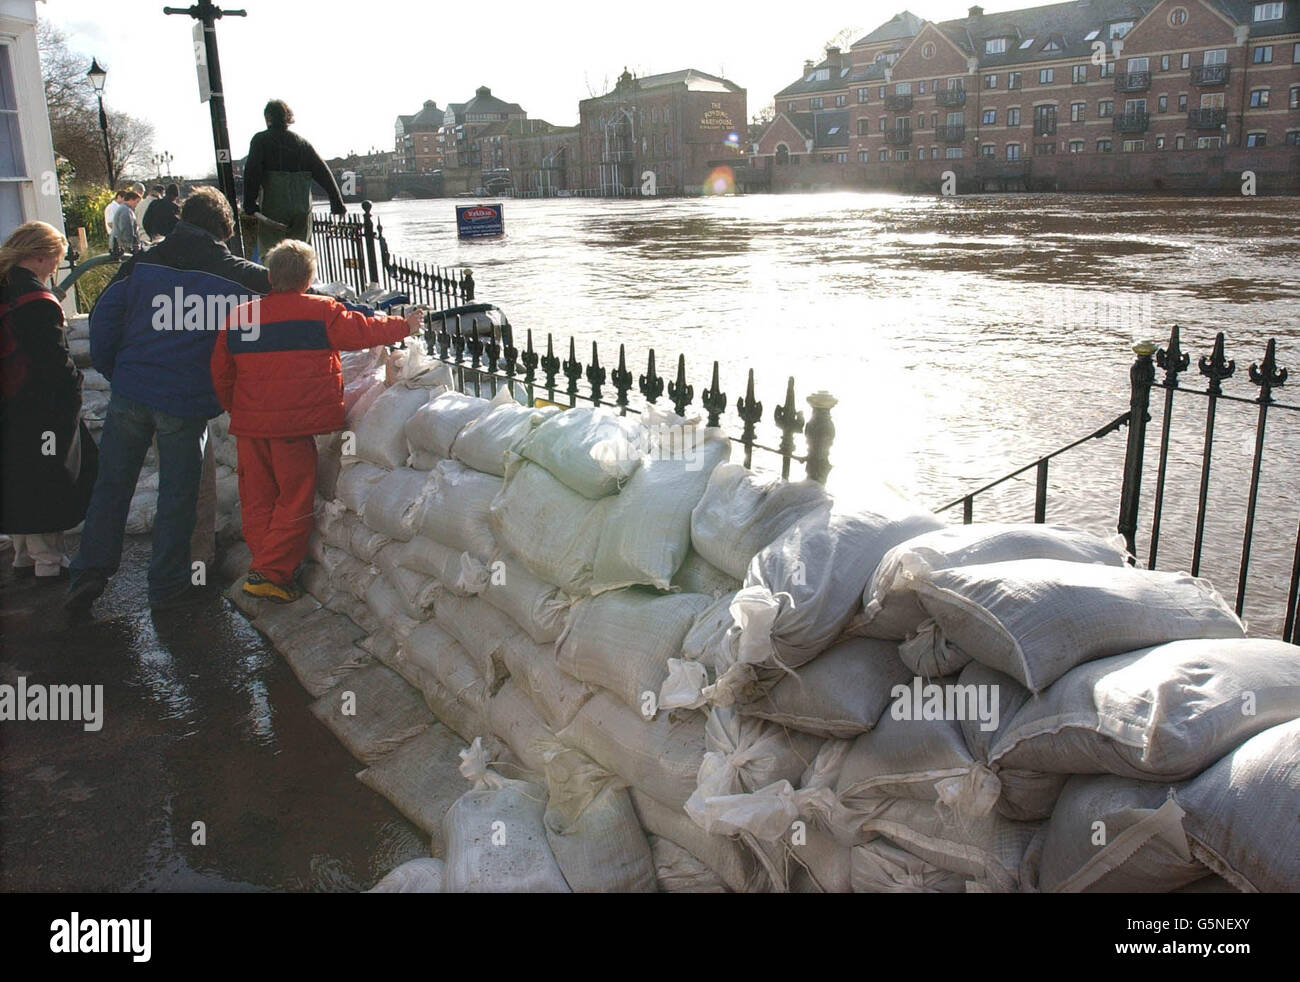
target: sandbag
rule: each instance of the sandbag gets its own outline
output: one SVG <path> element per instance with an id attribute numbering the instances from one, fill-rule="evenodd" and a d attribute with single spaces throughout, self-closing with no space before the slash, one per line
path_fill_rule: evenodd
<path id="1" fill-rule="evenodd" d="M 521 561 L 534 575 L 572 595 L 584 595 L 590 592 L 593 564 L 608 501 L 590 501 L 558 481 L 537 463 L 526 462 L 508 467 L 504 489 L 490 505 L 491 526 L 502 546 Z"/>
<path id="2" fill-rule="evenodd" d="M 1080 665 L 1023 707 L 989 753 L 991 766 L 1069 774 L 1108 773 L 1144 780 L 1180 781 L 1200 772 L 1257 733 L 1300 716 L 1300 662 L 1294 645 L 1254 638 L 1174 642 Z"/>
<path id="3" fill-rule="evenodd" d="M 630 708 L 649 718 L 657 711 L 656 699 L 668 672 L 667 659 L 677 656 L 695 617 L 713 604 L 710 598 L 701 595 L 681 594 L 660 595 L 631 588 L 577 601 L 555 648 L 559 668 L 581 681 L 604 688 L 619 697 Z"/>
<path id="4" fill-rule="evenodd" d="M 709 834 L 689 819 L 681 809 L 670 807 L 634 787 L 629 792 L 640 823 L 647 832 L 672 842 L 700 861 L 715 874 L 728 889 L 735 892 L 764 892 L 770 888 L 770 880 L 751 852 L 735 837 Z"/>
<path id="5" fill-rule="evenodd" d="M 789 482 L 776 475 L 758 475 L 739 464 L 722 464 L 712 472 L 704 493 L 691 514 L 691 540 L 696 552 L 715 567 L 737 580 L 744 580 L 752 559 L 796 522 L 812 511 L 830 503 L 830 497 L 822 485 L 811 481 Z"/>
<path id="6" fill-rule="evenodd" d="M 583 705 L 570 723 L 556 735 L 560 742 L 582 752 L 632 785 L 668 806 L 680 810 L 695 789 L 699 767 L 704 755 L 704 714 L 691 711 L 677 711 L 662 714 L 649 722 L 613 695 L 603 691 L 597 693 Z"/>
<path id="7" fill-rule="evenodd" d="M 1047 892 L 1164 893 L 1204 878 L 1209 871 L 1192 857 L 1183 828 L 1183 811 L 1172 798 L 1172 786 L 1105 775 L 1072 777 L 1067 781 L 1049 821 L 1039 862 L 1038 889 Z"/>
<path id="8" fill-rule="evenodd" d="M 684 427 L 649 428 L 651 449 L 608 508 L 594 559 L 592 593 L 644 584 L 666 591 L 691 546 L 690 525 L 692 511 L 702 494 L 713 469 L 730 457 L 731 442 L 721 430 Z"/>
<path id="9" fill-rule="evenodd" d="M 444 631 L 435 621 L 418 624 L 404 639 L 397 639 L 391 656 L 378 655 L 425 695 L 442 683 L 459 667 L 459 659 L 468 659 L 468 655 L 455 639 Z M 481 676 L 475 674 L 463 680 L 472 694 L 467 697 L 486 706 L 486 694 L 483 690 Z M 458 697 L 463 693 L 453 689 Z"/>
<path id="10" fill-rule="evenodd" d="M 363 420 L 371 407 L 386 390 L 384 384 L 382 367 L 367 375 L 361 376 L 350 393 L 348 385 L 345 385 L 344 395 L 345 415 L 345 424 L 348 430 L 354 432 Z"/>
<path id="11" fill-rule="evenodd" d="M 507 615 L 537 643 L 542 644 L 553 642 L 560 636 L 569 613 L 571 602 L 569 597 L 557 588 L 534 576 L 521 564 L 510 559 L 497 558 L 484 572 L 482 589 L 478 593 L 483 600 Z"/>
<path id="12" fill-rule="evenodd" d="M 727 893 L 727 888 L 719 876 L 702 861 L 693 856 L 685 849 L 668 839 L 651 834 L 646 837 L 649 844 L 655 869 L 656 884 L 660 893 Z"/>
<path id="13" fill-rule="evenodd" d="M 398 565 L 432 578 L 445 590 L 457 596 L 470 596 L 482 593 L 488 581 L 489 568 L 466 553 L 445 546 L 424 535 L 417 535 L 397 546 L 393 554 Z"/>
<path id="14" fill-rule="evenodd" d="M 1186 812 L 1184 823 L 1193 856 L 1239 890 L 1293 894 L 1300 890 L 1300 720 L 1293 720 L 1258 733 L 1187 784 L 1175 790 L 1176 801 Z"/>
<path id="15" fill-rule="evenodd" d="M 713 566 L 692 548 L 687 553 L 671 582 L 671 589 L 682 592 L 706 594 L 718 598 L 722 596 L 735 593 L 742 585 L 740 579 Z"/>
<path id="16" fill-rule="evenodd" d="M 440 626 L 460 643 L 473 660 L 491 691 L 495 691 L 507 674 L 503 649 L 507 640 L 518 635 L 518 629 L 509 618 L 476 597 L 463 598 L 452 595 L 444 595 L 436 602 L 436 616 Z"/>
<path id="17" fill-rule="evenodd" d="M 440 590 L 439 584 L 430 577 L 406 568 L 398 564 L 400 544 L 393 544 L 380 551 L 375 560 L 375 564 L 381 571 L 387 584 L 394 590 L 402 604 L 403 612 L 414 621 L 424 621 L 433 615 L 434 602 Z"/>
<path id="18" fill-rule="evenodd" d="M 331 587 L 338 592 L 347 594 L 359 601 L 365 602 L 371 587 L 380 576 L 379 569 L 338 550 L 328 549 L 326 554 L 336 558 L 329 570 L 329 582 Z"/>
<path id="19" fill-rule="evenodd" d="M 581 707 L 591 697 L 593 689 L 561 670 L 556 660 L 554 646 L 538 644 L 526 638 L 517 636 L 506 640 L 502 650 L 502 655 L 511 680 L 529 696 L 541 717 L 554 732 L 568 725 Z"/>
<path id="20" fill-rule="evenodd" d="M 891 549 L 882 559 L 864 593 L 863 612 L 852 627 L 856 634 L 900 641 L 914 634 L 918 626 L 928 617 L 910 588 L 905 572 L 926 569 L 935 570 L 1027 559 L 1046 559 L 1113 566 L 1124 566 L 1127 556 L 1122 539 L 1105 539 L 1088 532 L 1067 526 L 1032 524 L 972 524 L 947 527 L 920 535 Z"/>
<path id="21" fill-rule="evenodd" d="M 785 674 L 755 702 L 738 704 L 737 709 L 742 714 L 768 720 L 794 729 L 824 737 L 850 738 L 869 731 L 885 712 L 895 686 L 911 682 L 911 673 L 898 657 L 896 643 L 866 638 L 853 638 L 838 642 L 817 658 L 789 674 Z"/>
<path id="22" fill-rule="evenodd" d="M 384 627 L 400 640 L 404 640 L 421 623 L 419 619 L 410 615 L 400 594 L 381 574 L 372 581 L 365 594 L 365 603 L 372 613 Z"/>
<path id="23" fill-rule="evenodd" d="M 423 388 L 409 388 L 395 384 L 376 398 L 355 427 L 355 455 L 383 468 L 393 469 L 404 466 L 409 454 L 403 425 L 429 400 L 429 391 Z"/>
<path id="24" fill-rule="evenodd" d="M 430 474 L 398 466 L 375 484 L 364 497 L 360 514 L 367 526 L 395 540 L 407 541 L 415 535 L 430 491 Z"/>
<path id="25" fill-rule="evenodd" d="M 936 621 L 946 638 L 969 656 L 1020 681 L 1038 694 L 1077 664 L 1153 645 L 1190 638 L 1241 638 L 1245 627 L 1208 581 L 1183 574 L 1040 559 L 1034 559 L 928 571 L 920 569 L 905 574 L 926 612 Z"/>
<path id="26" fill-rule="evenodd" d="M 434 721 L 419 695 L 395 673 L 383 665 L 371 665 L 352 672 L 310 706 L 312 713 L 325 724 L 353 755 L 364 763 L 373 764 L 428 727 Z"/>
<path id="27" fill-rule="evenodd" d="M 321 608 L 305 617 L 294 630 L 277 643 L 277 647 L 303 686 L 314 697 L 319 697 L 332 688 L 353 670 L 369 663 L 369 656 L 355 644 L 365 633 L 341 614 Z"/>
<path id="28" fill-rule="evenodd" d="M 578 407 L 550 416 L 533 429 L 517 450 L 521 456 L 537 464 L 570 489 L 589 499 L 599 499 L 619 491 L 641 464 L 647 435 L 638 421 L 603 408 Z"/>
<path id="29" fill-rule="evenodd" d="M 853 847 L 851 851 L 851 881 L 854 893 L 965 893 L 967 877 L 941 869 L 879 838 L 870 842 Z"/>
<path id="30" fill-rule="evenodd" d="M 442 832 L 444 815 L 463 791 L 459 769 L 459 752 L 465 744 L 461 738 L 441 723 L 435 721 L 424 731 L 357 775 L 361 782 L 387 799 L 409 820 L 430 837 L 432 855 L 441 858 L 445 853 Z"/>
<path id="31" fill-rule="evenodd" d="M 546 751 L 556 745 L 555 737 L 525 692 L 511 680 L 507 680 L 491 698 L 489 703 L 488 716 L 492 731 L 506 743 L 526 769 L 540 778 L 546 773 Z"/>
<path id="32" fill-rule="evenodd" d="M 351 463 L 345 462 L 340 472 L 336 487 L 337 498 L 345 505 L 348 510 L 359 516 L 363 513 L 366 501 L 381 481 L 388 476 L 388 471 L 369 462 L 355 459 Z"/>
<path id="33" fill-rule="evenodd" d="M 887 487 L 872 493 L 870 501 L 849 510 L 837 504 L 824 506 L 804 516 L 754 558 L 732 608 L 737 625 L 732 665 L 719 676 L 708 697 L 722 706 L 734 700 L 736 688 L 752 682 L 751 665 L 799 667 L 829 647 L 859 608 L 863 589 L 883 554 L 896 544 L 940 525 L 933 515 L 920 511 Z"/>
<path id="34" fill-rule="evenodd" d="M 558 411 L 556 407 L 536 408 L 512 402 L 494 405 L 486 412 L 467 423 L 456 436 L 452 450 L 454 457 L 474 470 L 500 477 L 505 477 L 506 453 L 515 449 L 531 432 L 533 428 Z"/>
<path id="35" fill-rule="evenodd" d="M 443 823 L 447 851 L 444 890 L 449 893 L 504 893 L 508 892 L 563 893 L 571 892 L 547 843 L 543 821 L 546 805 L 546 792 L 536 784 L 504 778 L 488 768 L 486 755 L 479 740 L 462 752 L 462 773 L 474 787 L 459 798 L 447 812 Z"/>
<path id="36" fill-rule="evenodd" d="M 482 562 L 490 562 L 496 550 L 496 542 L 489 523 L 489 510 L 494 499 L 502 489 L 502 479 L 470 470 L 458 461 L 449 460 L 439 463 L 432 473 L 426 492 L 427 503 L 419 520 L 419 532 L 454 550 L 467 552 Z"/>
<path id="37" fill-rule="evenodd" d="M 576 893 L 656 893 L 655 864 L 624 782 L 578 751 L 557 746 L 544 754 L 549 800 L 544 818 L 547 840 L 569 887 Z"/>
<path id="38" fill-rule="evenodd" d="M 406 466 L 412 469 L 427 472 L 431 471 L 442 461 L 447 458 L 430 451 L 415 449 L 410 452 L 407 459 Z"/>
<path id="39" fill-rule="evenodd" d="M 442 893 L 445 866 L 439 858 L 420 858 L 409 861 L 394 869 L 374 885 L 367 893 Z"/>
<path id="40" fill-rule="evenodd" d="M 418 408 L 403 424 L 403 433 L 408 446 L 408 453 L 419 450 L 433 453 L 443 458 L 450 458 L 452 445 L 460 431 L 470 422 L 490 410 L 491 401 L 449 390 L 434 397 Z"/>

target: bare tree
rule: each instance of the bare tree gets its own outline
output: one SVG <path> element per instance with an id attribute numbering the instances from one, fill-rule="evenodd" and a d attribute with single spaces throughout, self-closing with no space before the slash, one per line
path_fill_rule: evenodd
<path id="1" fill-rule="evenodd" d="M 147 173 L 153 149 L 154 128 L 151 123 L 120 111 L 111 111 L 107 113 L 109 144 L 115 172 L 111 176 L 110 184 L 116 185 L 126 173 Z"/>
<path id="2" fill-rule="evenodd" d="M 842 49 L 846 49 L 850 46 L 854 39 L 862 33 L 861 28 L 851 26 L 847 26 L 838 32 L 825 42 L 823 49 L 830 47 L 838 47 Z"/>

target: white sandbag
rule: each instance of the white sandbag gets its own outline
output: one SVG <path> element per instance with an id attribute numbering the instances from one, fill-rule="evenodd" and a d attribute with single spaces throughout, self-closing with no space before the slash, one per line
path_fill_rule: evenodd
<path id="1" fill-rule="evenodd" d="M 442 840 L 443 820 L 446 812 L 463 791 L 459 770 L 459 751 L 465 744 L 459 736 L 441 723 L 436 722 L 380 761 L 356 775 L 361 782 L 384 797 L 431 839 L 431 851 L 436 858 L 445 855 L 445 845 Z"/>
<path id="2" fill-rule="evenodd" d="M 405 421 L 403 429 L 409 452 L 420 450 L 434 453 L 443 458 L 450 458 L 452 446 L 458 434 L 467 424 L 490 410 L 492 403 L 488 400 L 449 390 L 430 399 Z"/>
<path id="3" fill-rule="evenodd" d="M 704 755 L 704 714 L 692 711 L 662 713 L 650 722 L 608 692 L 598 692 L 582 706 L 569 724 L 556 735 L 560 742 L 581 751 L 609 770 L 618 774 L 631 785 L 670 807 L 681 809 L 695 789 L 700 765 Z"/>
<path id="4" fill-rule="evenodd" d="M 651 427 L 650 451 L 608 508 L 594 560 L 592 593 L 644 584 L 666 591 L 690 548 L 690 522 L 692 510 L 701 497 L 713 468 L 730 458 L 731 442 L 721 430 L 687 426 L 659 431 Z"/>
<path id="5" fill-rule="evenodd" d="M 752 559 L 796 522 L 814 510 L 830 503 L 830 497 L 823 486 L 813 481 L 790 482 L 773 475 L 757 475 L 739 464 L 723 464 L 713 471 L 703 496 L 692 512 L 691 539 L 696 552 L 715 567 L 738 580 L 744 580 Z"/>
<path id="6" fill-rule="evenodd" d="M 896 643 L 866 638 L 850 638 L 835 644 L 817 658 L 789 674 L 784 672 L 775 685 L 754 702 L 737 704 L 738 712 L 824 737 L 851 738 L 870 730 L 886 711 L 895 686 L 911 682 L 912 674 L 898 657 Z"/>
<path id="7" fill-rule="evenodd" d="M 504 741 L 527 770 L 540 778 L 545 774 L 546 750 L 556 747 L 555 737 L 526 693 L 509 678 L 489 700 L 488 716 L 492 731 Z"/>
<path id="8" fill-rule="evenodd" d="M 422 388 L 408 388 L 404 386 L 392 386 L 377 397 L 355 428 L 355 455 L 381 467 L 392 469 L 404 466 L 409 454 L 403 427 L 405 423 L 429 400 L 429 392 Z"/>
<path id="9" fill-rule="evenodd" d="M 561 634 L 570 610 L 571 600 L 562 590 L 532 575 L 522 564 L 511 559 L 497 558 L 484 570 L 482 587 L 479 593 L 482 599 L 507 615 L 538 644 L 554 642 Z"/>
<path id="10" fill-rule="evenodd" d="M 358 668 L 310 706 L 312 713 L 325 724 L 356 758 L 366 764 L 373 764 L 428 727 L 434 720 L 417 692 L 395 673 L 381 664 Z"/>
<path id="11" fill-rule="evenodd" d="M 1027 559 L 1045 559 L 1112 566 L 1124 566 L 1127 557 L 1122 538 L 1105 539 L 1088 532 L 1067 526 L 1031 524 L 974 524 L 945 527 L 922 535 L 894 547 L 883 558 L 865 591 L 863 613 L 852 626 L 856 634 L 900 641 L 911 636 L 928 616 L 912 591 L 904 572 L 923 569 L 935 570 Z"/>
<path id="12" fill-rule="evenodd" d="M 553 645 L 538 644 L 525 637 L 517 636 L 507 639 L 501 651 L 510 679 L 529 696 L 547 726 L 557 732 L 569 724 L 578 711 L 594 692 L 590 687 L 562 671 L 557 663 Z"/>
<path id="13" fill-rule="evenodd" d="M 631 477 L 640 465 L 645 448 L 646 432 L 636 419 L 620 416 L 606 408 L 578 407 L 551 416 L 533 429 L 517 450 L 520 455 L 537 464 L 578 494 L 594 500 L 616 493 Z"/>
<path id="14" fill-rule="evenodd" d="M 375 565 L 381 572 L 389 586 L 394 589 L 402 603 L 404 613 L 413 620 L 424 621 L 433 616 L 435 598 L 440 592 L 440 586 L 430 577 L 398 565 L 402 543 L 394 543 L 384 548 L 375 558 Z"/>
<path id="15" fill-rule="evenodd" d="M 326 554 L 329 571 L 329 584 L 336 591 L 350 595 L 355 599 L 364 602 L 371 587 L 381 574 L 378 569 L 355 558 L 351 554 L 327 547 Z"/>
<path id="16" fill-rule="evenodd" d="M 385 345 L 378 345 L 370 348 L 340 353 L 341 369 L 345 384 L 354 380 L 366 373 L 382 367 L 387 350 Z"/>
<path id="17" fill-rule="evenodd" d="M 418 858 L 407 862 L 391 871 L 365 893 L 439 893 L 443 892 L 444 864 L 442 860 L 434 858 Z"/>
<path id="18" fill-rule="evenodd" d="M 1254 638 L 1174 642 L 1080 665 L 1023 707 L 989 753 L 992 767 L 1071 774 L 1110 773 L 1137 779 L 1179 781 L 1200 772 L 1257 733 L 1300 716 L 1300 662 L 1293 644 Z"/>
<path id="19" fill-rule="evenodd" d="M 795 845 L 793 832 L 787 833 L 784 845 L 787 851 L 788 887 L 790 893 L 848 894 L 852 892 L 852 847 L 837 841 L 829 831 L 817 824 L 809 824 L 800 837 L 800 844 Z"/>
<path id="20" fill-rule="evenodd" d="M 870 842 L 853 847 L 851 854 L 851 878 L 853 893 L 966 893 L 967 877 L 937 867 L 880 838 Z"/>
<path id="21" fill-rule="evenodd" d="M 603 500 L 594 502 L 571 490 L 537 464 L 525 462 L 508 468 L 504 489 L 491 504 L 490 522 L 497 539 L 506 550 L 521 561 L 534 575 L 570 594 L 580 596 L 590 592 L 593 563 L 608 502 Z"/>
<path id="22" fill-rule="evenodd" d="M 146 489 L 135 492 L 130 504 L 125 529 L 126 534 L 145 534 L 151 532 L 156 518 L 158 493 L 156 489 Z"/>
<path id="23" fill-rule="evenodd" d="M 661 595 L 629 588 L 577 601 L 555 648 L 560 669 L 583 682 L 604 688 L 622 699 L 626 705 L 649 719 L 657 710 L 656 698 L 668 674 L 668 659 L 680 654 L 683 640 L 697 616 L 713 604 L 708 596 L 689 594 Z"/>
<path id="24" fill-rule="evenodd" d="M 441 455 L 428 451 L 417 449 L 409 453 L 406 464 L 409 468 L 426 472 L 433 470 L 445 458 Z"/>
<path id="25" fill-rule="evenodd" d="M 702 663 L 712 674 L 724 669 L 731 663 L 726 660 L 726 637 L 736 624 L 731 610 L 737 591 L 733 591 L 716 598 L 710 606 L 697 615 L 681 646 L 683 658 Z"/>
<path id="26" fill-rule="evenodd" d="M 1175 792 L 1176 801 L 1186 810 L 1185 827 L 1194 856 L 1239 890 L 1296 894 L 1300 886 L 1300 722 L 1296 719 L 1254 735 L 1227 756 Z"/>
<path id="27" fill-rule="evenodd" d="M 373 580 L 365 594 L 365 603 L 381 624 L 396 637 L 405 640 L 420 621 L 408 615 L 402 599 L 398 592 L 380 575 Z"/>
<path id="28" fill-rule="evenodd" d="M 453 456 L 474 470 L 500 477 L 505 477 L 506 453 L 515 449 L 531 432 L 534 427 L 559 410 L 554 407 L 539 409 L 512 402 L 494 405 L 486 412 L 467 423 L 456 436 L 452 448 Z"/>
<path id="29" fill-rule="evenodd" d="M 444 593 L 436 603 L 435 611 L 439 625 L 462 645 L 473 660 L 493 692 L 508 674 L 505 665 L 503 650 L 507 640 L 518 635 L 518 629 L 508 617 L 475 597 L 464 598 Z"/>
<path id="30" fill-rule="evenodd" d="M 391 656 L 377 652 L 377 656 L 426 696 L 460 667 L 459 660 L 468 658 L 462 647 L 434 622 L 428 621 L 415 626 L 405 638 L 394 637 L 396 644 Z M 465 680 L 470 689 L 466 699 L 486 705 L 486 697 L 480 676 L 474 674 Z"/>
<path id="31" fill-rule="evenodd" d="M 396 546 L 393 554 L 398 565 L 432 578 L 445 590 L 457 596 L 471 596 L 481 593 L 488 582 L 489 568 L 466 553 L 449 548 L 424 535 L 415 535 L 411 539 Z"/>
<path id="32" fill-rule="evenodd" d="M 321 609 L 310 613 L 290 632 L 277 642 L 276 646 L 304 687 L 314 698 L 323 695 L 354 670 L 370 663 L 370 657 L 356 645 L 364 633 L 344 616 L 331 610 Z"/>
<path id="33" fill-rule="evenodd" d="M 1208 581 L 1183 574 L 1051 560 L 1034 559 L 929 571 L 919 567 L 903 573 L 928 614 L 934 618 L 945 637 L 972 658 L 1013 677 L 1038 694 L 1072 668 L 1087 661 L 1166 642 L 1192 638 L 1241 638 L 1245 632 L 1243 624 Z"/>
<path id="34" fill-rule="evenodd" d="M 1053 892 L 1164 893 L 1204 878 L 1209 870 L 1193 858 L 1183 828 L 1183 811 L 1173 799 L 1171 785 L 1105 775 L 1071 777 L 1064 787 L 1047 828 L 1039 864 L 1038 890 Z"/>
<path id="35" fill-rule="evenodd" d="M 727 889 L 721 878 L 702 861 L 690 854 L 687 850 L 668 839 L 650 833 L 647 837 L 654 865 L 658 891 L 664 893 L 727 893 Z"/>
<path id="36" fill-rule="evenodd" d="M 395 540 L 407 541 L 415 535 L 430 491 L 430 474 L 399 466 L 387 474 L 373 486 L 365 496 L 360 514 L 367 526 Z"/>
<path id="37" fill-rule="evenodd" d="M 676 844 L 714 873 L 729 890 L 736 892 L 764 892 L 770 888 L 770 881 L 752 853 L 735 837 L 709 834 L 690 820 L 680 808 L 671 808 L 634 787 L 629 791 L 640 823 L 647 832 Z"/>
<path id="38" fill-rule="evenodd" d="M 345 383 L 344 390 L 345 424 L 348 430 L 354 432 L 372 405 L 385 390 L 382 367 L 356 377 L 352 382 Z"/>
<path id="39" fill-rule="evenodd" d="M 740 579 L 713 566 L 692 548 L 688 553 L 672 579 L 671 587 L 680 592 L 705 594 L 717 598 L 736 592 L 742 585 Z"/>
<path id="40" fill-rule="evenodd" d="M 225 439 L 213 440 L 213 453 L 216 464 L 233 468 L 237 468 L 238 462 L 237 442 L 235 438 L 229 437 Z M 83 413 L 87 412 L 87 407 L 83 404 Z"/>
<path id="41" fill-rule="evenodd" d="M 498 547 L 489 522 L 489 510 L 495 497 L 500 493 L 503 483 L 500 478 L 470 470 L 458 461 L 448 460 L 440 463 L 431 474 L 426 494 L 427 503 L 420 518 L 419 529 L 421 533 L 454 550 L 467 552 L 482 562 L 490 562 Z"/>
<path id="42" fill-rule="evenodd" d="M 957 674 L 971 663 L 971 658 L 966 652 L 950 642 L 933 618 L 927 617 L 919 623 L 911 636 L 899 643 L 899 657 L 915 674 L 928 679 L 933 679 Z M 845 633 L 859 633 L 852 623 Z"/>
<path id="43" fill-rule="evenodd" d="M 83 379 L 83 391 L 109 391 L 111 386 L 108 380 L 103 375 L 93 368 L 89 368 L 82 371 Z"/>
<path id="44" fill-rule="evenodd" d="M 887 800 L 867 815 L 861 826 L 861 834 L 883 836 L 897 846 L 940 869 L 966 876 L 983 889 L 995 892 L 1016 892 L 1021 884 L 1021 867 L 1026 851 L 1039 828 L 1039 823 L 1012 822 L 994 812 L 982 817 L 957 817 L 942 813 L 930 802 L 911 799 Z"/>
<path id="45" fill-rule="evenodd" d="M 993 809 L 1001 787 L 995 775 L 969 753 L 958 721 L 950 718 L 913 718 L 910 710 L 904 719 L 890 709 L 883 714 L 874 729 L 856 738 L 845 760 L 835 790 L 845 806 L 852 809 L 882 798 L 907 798 L 937 802 L 963 816 L 983 816 Z"/>
<path id="46" fill-rule="evenodd" d="M 473 704 L 468 698 L 459 699 L 440 683 L 435 681 L 424 694 L 426 704 L 440 722 L 468 743 L 479 737 L 486 742 L 497 740 L 488 721 L 486 700 L 482 706 Z M 465 664 L 470 664 L 466 658 Z"/>
<path id="47" fill-rule="evenodd" d="M 376 488 L 388 475 L 389 471 L 366 461 L 354 460 L 341 468 L 336 487 L 336 496 L 350 511 L 359 516 L 363 513 L 366 501 Z"/>
<path id="48" fill-rule="evenodd" d="M 755 557 L 731 609 L 739 629 L 734 638 L 733 664 L 722 673 L 708 695 L 718 705 L 728 705 L 737 691 L 752 682 L 752 665 L 799 667 L 827 649 L 860 607 L 862 591 L 883 554 L 901 541 L 940 526 L 937 518 L 918 509 L 889 488 L 881 486 L 848 510 L 835 503 L 806 514 Z"/>
<path id="49" fill-rule="evenodd" d="M 575 893 L 656 893 L 655 864 L 624 782 L 578 751 L 557 745 L 545 754 L 545 768 L 549 798 L 544 820 L 548 843 L 569 886 Z"/>
<path id="50" fill-rule="evenodd" d="M 455 802 L 444 818 L 444 834 L 447 850 L 444 890 L 449 893 L 504 893 L 508 892 L 565 893 L 570 891 L 546 841 L 544 818 L 547 793 L 539 786 L 502 777 L 488 768 L 486 755 L 479 740 L 462 752 L 462 772 L 474 787 Z"/>

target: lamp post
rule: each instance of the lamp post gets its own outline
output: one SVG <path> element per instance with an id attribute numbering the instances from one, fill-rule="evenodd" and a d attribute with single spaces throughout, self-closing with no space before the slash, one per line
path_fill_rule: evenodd
<path id="1" fill-rule="evenodd" d="M 108 135 L 107 120 L 102 96 L 106 80 L 106 71 L 98 64 L 97 59 L 92 58 L 92 64 L 87 75 L 97 95 L 99 114 L 99 120 L 105 153 L 107 181 L 111 187 L 116 184 Z"/>

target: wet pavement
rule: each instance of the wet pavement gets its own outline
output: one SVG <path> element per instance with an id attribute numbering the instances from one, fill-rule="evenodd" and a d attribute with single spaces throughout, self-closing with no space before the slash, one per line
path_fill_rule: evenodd
<path id="1" fill-rule="evenodd" d="M 147 538 L 130 539 L 122 568 L 86 619 L 71 617 L 60 607 L 64 585 L 14 577 L 10 548 L 0 554 L 0 683 L 103 685 L 102 730 L 88 733 L 81 722 L 0 721 L 0 891 L 347 891 L 367 888 L 397 864 L 428 853 L 428 841 L 387 802 L 355 780 L 360 766 L 309 712 L 310 697 L 272 646 L 219 594 L 183 610 L 152 614 L 146 603 Z M 195 844 L 194 822 L 204 822 L 205 844 Z"/>

